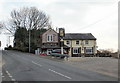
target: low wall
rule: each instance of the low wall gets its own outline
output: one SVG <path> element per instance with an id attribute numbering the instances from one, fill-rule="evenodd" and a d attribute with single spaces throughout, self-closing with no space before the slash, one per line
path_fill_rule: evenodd
<path id="1" fill-rule="evenodd" d="M 115 58 L 120 58 L 120 54 L 119 53 L 119 57 L 117 53 L 111 53 L 110 55 Z"/>
<path id="2" fill-rule="evenodd" d="M 96 57 L 69 57 L 68 61 L 81 61 L 86 60 L 92 58 L 98 58 Z"/>

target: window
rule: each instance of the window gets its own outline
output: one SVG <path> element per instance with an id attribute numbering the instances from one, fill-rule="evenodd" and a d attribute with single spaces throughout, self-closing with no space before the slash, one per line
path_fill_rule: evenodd
<path id="1" fill-rule="evenodd" d="M 89 44 L 88 40 L 85 40 L 85 44 Z"/>
<path id="2" fill-rule="evenodd" d="M 70 43 L 70 41 L 66 41 L 66 44 L 69 45 Z"/>
<path id="3" fill-rule="evenodd" d="M 48 35 L 47 38 L 48 43 L 49 42 L 53 41 L 53 35 Z"/>
<path id="4" fill-rule="evenodd" d="M 79 45 L 79 41 L 77 39 L 76 44 L 77 45 Z"/>
<path id="5" fill-rule="evenodd" d="M 80 53 L 79 50 L 79 48 L 73 48 L 73 54 L 77 54 Z"/>
<path id="6" fill-rule="evenodd" d="M 93 51 L 92 47 L 86 47 L 86 54 L 92 54 L 93 52 Z"/>

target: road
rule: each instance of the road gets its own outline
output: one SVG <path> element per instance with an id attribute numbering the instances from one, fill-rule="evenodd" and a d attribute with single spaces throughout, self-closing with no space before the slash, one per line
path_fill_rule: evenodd
<path id="1" fill-rule="evenodd" d="M 82 68 L 75 67 L 68 64 L 65 64 L 61 62 L 57 61 L 49 60 L 50 59 L 41 58 L 38 56 L 33 55 L 28 53 L 24 53 L 15 51 L 2 51 L 2 56 L 4 64 L 2 68 L 2 75 L 3 81 L 116 81 L 119 79 L 117 78 L 105 75 L 99 73 L 93 72 L 87 70 L 83 70 Z"/>

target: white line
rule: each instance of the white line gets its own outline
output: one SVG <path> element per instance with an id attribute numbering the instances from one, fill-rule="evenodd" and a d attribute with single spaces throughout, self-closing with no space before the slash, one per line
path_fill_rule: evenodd
<path id="1" fill-rule="evenodd" d="M 5 72 L 8 74 L 8 71 Z"/>
<path id="2" fill-rule="evenodd" d="M 1 76 L 4 77 L 6 76 Z"/>
<path id="3" fill-rule="evenodd" d="M 14 79 L 13 78 L 7 70 L 6 71 L 6 72 L 13 82 L 14 81 L 16 80 Z"/>
<path id="4" fill-rule="evenodd" d="M 9 77 L 12 78 L 11 74 Z"/>
<path id="5" fill-rule="evenodd" d="M 7 70 L 6 72 L 10 77 L 10 74 Z"/>
<path id="6" fill-rule="evenodd" d="M 17 81 L 15 79 L 11 79 L 13 81 Z"/>
<path id="7" fill-rule="evenodd" d="M 64 75 L 51 69 L 48 70 L 51 71 L 57 74 L 67 78 L 69 79 L 73 79 L 71 77 Z"/>
<path id="8" fill-rule="evenodd" d="M 37 65 L 41 67 L 42 65 L 39 64 L 33 61 L 32 62 L 32 63 Z"/>

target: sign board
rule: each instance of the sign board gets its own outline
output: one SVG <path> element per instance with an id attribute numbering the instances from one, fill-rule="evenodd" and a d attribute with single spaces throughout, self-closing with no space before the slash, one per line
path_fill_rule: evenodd
<path id="1" fill-rule="evenodd" d="M 65 32 L 64 28 L 59 28 L 59 35 L 60 37 L 64 37 L 65 36 Z"/>

